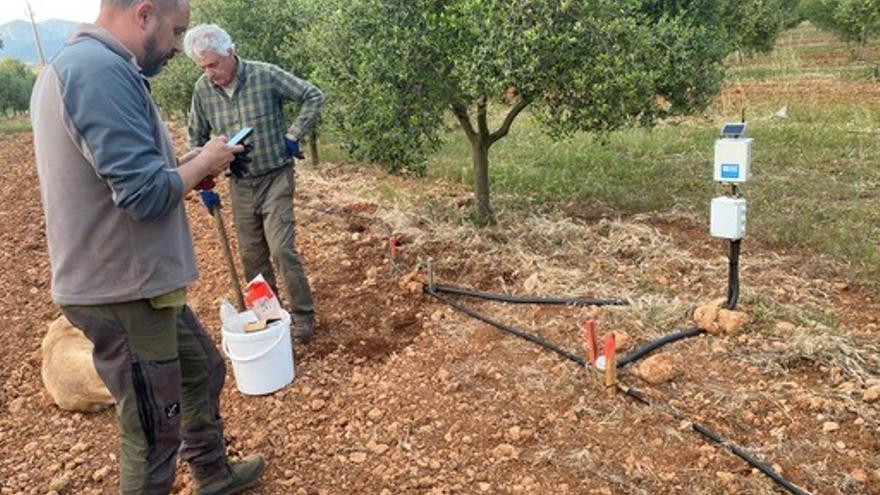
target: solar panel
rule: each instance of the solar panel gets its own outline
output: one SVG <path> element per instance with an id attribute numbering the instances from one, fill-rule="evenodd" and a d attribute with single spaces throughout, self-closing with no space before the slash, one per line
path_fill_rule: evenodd
<path id="1" fill-rule="evenodd" d="M 745 136 L 746 125 L 745 121 L 740 123 L 726 123 L 722 128 L 721 133 L 723 137 L 731 137 L 736 138 Z"/>

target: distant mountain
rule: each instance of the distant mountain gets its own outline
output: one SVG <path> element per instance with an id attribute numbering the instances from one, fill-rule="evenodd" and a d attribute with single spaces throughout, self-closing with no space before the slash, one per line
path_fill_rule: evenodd
<path id="1" fill-rule="evenodd" d="M 16 20 L 0 25 L 0 38 L 3 42 L 3 47 L 0 51 L 0 59 L 9 57 L 18 59 L 28 63 L 34 64 L 39 60 L 34 42 L 30 23 L 22 20 Z M 44 55 L 48 61 L 62 48 L 69 34 L 80 23 L 69 21 L 52 19 L 37 23 L 38 30 L 43 48 Z"/>

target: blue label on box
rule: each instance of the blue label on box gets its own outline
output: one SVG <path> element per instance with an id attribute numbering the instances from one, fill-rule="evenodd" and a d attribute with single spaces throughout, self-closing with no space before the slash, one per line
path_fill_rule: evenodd
<path id="1" fill-rule="evenodd" d="M 740 177 L 740 164 L 728 164 L 721 164 L 721 179 L 736 179 Z"/>

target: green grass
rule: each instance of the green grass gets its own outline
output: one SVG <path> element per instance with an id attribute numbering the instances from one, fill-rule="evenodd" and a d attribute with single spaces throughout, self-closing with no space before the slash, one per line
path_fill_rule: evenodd
<path id="1" fill-rule="evenodd" d="M 728 88 L 751 84 L 758 73 L 769 91 L 747 87 L 743 100 L 750 125 L 750 135 L 755 138 L 752 179 L 741 189 L 749 202 L 748 236 L 773 247 L 829 254 L 850 263 L 850 276 L 857 281 L 875 286 L 880 270 L 880 166 L 880 108 L 869 103 L 878 93 L 860 99 L 856 85 L 876 84 L 869 70 L 844 68 L 850 64 L 865 66 L 865 62 L 846 58 L 823 70 L 801 56 L 804 51 L 846 52 L 846 45 L 837 41 L 813 42 L 807 46 L 785 44 L 785 40 L 826 39 L 824 34 L 807 25 L 787 34 L 774 52 L 756 57 L 729 69 Z M 678 206 L 707 218 L 709 200 L 724 191 L 711 181 L 713 142 L 722 121 L 737 120 L 743 104 L 724 106 L 722 95 L 706 115 L 673 125 L 661 125 L 651 130 L 635 129 L 613 133 L 604 144 L 586 133 L 557 144 L 544 135 L 527 116 L 515 124 L 510 135 L 489 151 L 493 191 L 533 196 L 539 201 L 579 200 L 601 202 L 624 213 L 665 211 Z M 471 184 L 469 146 L 458 132 L 449 135 L 444 148 L 429 161 L 429 174 Z M 833 81 L 818 94 L 812 91 L 811 78 Z M 772 115 L 784 105 L 788 107 L 788 119 L 776 118 Z"/>
<path id="2" fill-rule="evenodd" d="M 509 135 L 490 150 L 491 191 L 513 195 L 517 204 L 581 201 L 587 204 L 601 203 L 625 214 L 669 210 L 675 206 L 695 213 L 708 221 L 709 200 L 727 191 L 711 181 L 713 143 L 722 122 L 737 120 L 745 107 L 751 137 L 755 138 L 752 179 L 741 189 L 749 203 L 748 237 L 775 248 L 832 255 L 848 263 L 852 280 L 877 288 L 880 271 L 880 109 L 880 90 L 869 61 L 853 59 L 847 45 L 810 26 L 805 24 L 785 34 L 774 52 L 747 58 L 738 65 L 729 65 L 726 87 L 704 115 L 648 129 L 632 129 L 613 133 L 603 142 L 586 133 L 561 142 L 553 142 L 525 112 L 514 124 Z M 442 148 L 428 160 L 428 175 L 472 185 L 471 149 L 460 129 L 449 131 Z M 775 112 L 786 105 L 788 118 L 774 118 Z M 872 45 L 864 52 L 876 58 L 880 47 Z M 496 127 L 500 113 L 493 119 Z"/>
<path id="3" fill-rule="evenodd" d="M 31 125 L 30 120 L 26 117 L 15 117 L 13 118 L 0 118 L 0 134 L 14 134 L 26 132 L 31 132 Z"/>

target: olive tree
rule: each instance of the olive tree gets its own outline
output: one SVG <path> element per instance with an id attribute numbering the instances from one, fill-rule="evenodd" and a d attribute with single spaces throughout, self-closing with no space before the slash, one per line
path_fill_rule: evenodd
<path id="1" fill-rule="evenodd" d="M 880 0 L 839 0 L 834 13 L 834 30 L 845 40 L 853 43 L 860 47 L 864 47 L 870 39 L 877 36 L 880 31 Z"/>
<path id="2" fill-rule="evenodd" d="M 30 97 L 36 78 L 32 70 L 22 62 L 16 59 L 7 58 L 0 61 L 0 114 L 5 115 L 9 113 L 17 114 L 28 110 Z"/>
<path id="3" fill-rule="evenodd" d="M 314 73 L 335 103 L 330 111 L 350 152 L 361 159 L 420 170 L 428 153 L 437 147 L 447 114 L 454 117 L 471 146 L 478 221 L 494 222 L 490 201 L 489 167 L 491 146 L 507 136 L 515 120 L 527 109 L 552 137 L 564 137 L 578 131 L 606 132 L 628 125 L 649 125 L 659 118 L 696 111 L 705 107 L 718 89 L 722 78 L 720 63 L 724 56 L 722 14 L 714 0 L 529 0 L 326 0 L 307 38 L 313 59 L 321 61 Z"/>
<path id="4" fill-rule="evenodd" d="M 805 0 L 802 9 L 805 17 L 816 26 L 833 32 L 846 41 L 854 44 L 858 50 L 862 50 L 869 40 L 880 34 L 880 0 Z"/>
<path id="5" fill-rule="evenodd" d="M 739 53 L 768 52 L 772 50 L 779 35 L 791 20 L 794 8 L 790 0 L 737 0 L 725 2 L 723 7 L 726 36 L 727 43 Z"/>

